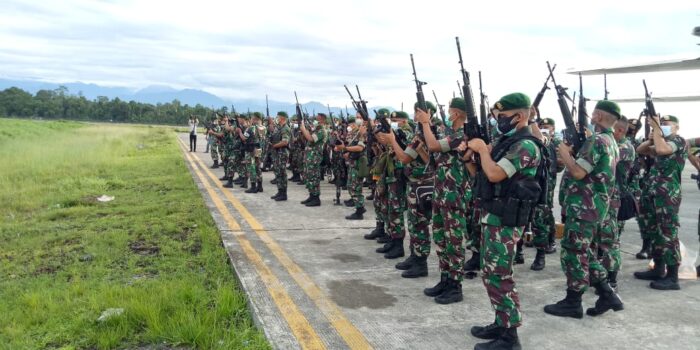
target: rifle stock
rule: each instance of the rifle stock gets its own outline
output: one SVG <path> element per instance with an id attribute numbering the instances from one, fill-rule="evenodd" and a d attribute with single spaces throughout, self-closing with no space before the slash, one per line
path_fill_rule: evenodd
<path id="1" fill-rule="evenodd" d="M 550 77 L 557 93 L 557 101 L 563 118 L 565 123 L 565 127 L 563 134 L 566 143 L 572 147 L 574 154 L 576 154 L 583 144 L 585 138 L 582 139 L 576 129 L 576 125 L 566 100 L 570 99 L 565 88 L 560 85 L 557 85 L 553 74 L 553 69 L 548 60 L 547 65 L 550 73 Z"/>

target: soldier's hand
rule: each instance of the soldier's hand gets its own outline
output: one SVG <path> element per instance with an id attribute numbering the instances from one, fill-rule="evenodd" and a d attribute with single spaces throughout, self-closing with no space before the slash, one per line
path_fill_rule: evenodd
<path id="1" fill-rule="evenodd" d="M 480 153 L 488 150 L 485 143 L 482 139 L 477 138 L 469 140 L 467 145 L 469 149 L 470 149 L 477 153 Z"/>
<path id="2" fill-rule="evenodd" d="M 379 143 L 383 145 L 387 145 L 389 140 L 388 141 L 387 134 L 378 132 L 375 134 Z"/>
<path id="3" fill-rule="evenodd" d="M 650 123 L 651 128 L 654 129 L 660 129 L 660 117 L 657 113 L 657 115 L 650 117 L 647 118 L 647 123 Z M 649 120 L 650 118 L 651 120 L 651 121 Z"/>
<path id="4" fill-rule="evenodd" d="M 392 143 L 395 139 L 395 135 L 393 130 L 389 130 L 389 133 L 385 134 L 387 139 L 388 143 Z"/>
<path id="5" fill-rule="evenodd" d="M 572 148 L 568 145 L 563 142 L 560 142 L 557 149 L 559 155 L 566 154 L 572 154 Z"/>
<path id="6" fill-rule="evenodd" d="M 456 150 L 460 152 L 465 152 L 463 151 L 467 150 L 467 143 L 463 141 L 457 146 Z"/>
<path id="7" fill-rule="evenodd" d="M 416 109 L 414 120 L 419 123 L 429 123 L 430 121 L 430 116 L 427 112 L 420 109 Z"/>
<path id="8" fill-rule="evenodd" d="M 359 134 L 364 136 L 365 134 L 366 136 L 367 128 L 363 123 L 363 125 L 359 127 Z"/>

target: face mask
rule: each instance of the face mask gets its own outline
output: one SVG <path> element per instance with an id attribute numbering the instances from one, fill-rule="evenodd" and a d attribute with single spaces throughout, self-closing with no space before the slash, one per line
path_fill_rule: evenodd
<path id="1" fill-rule="evenodd" d="M 546 136 L 549 136 L 549 130 L 547 129 L 540 129 L 540 133 L 541 133 Z"/>
<path id="2" fill-rule="evenodd" d="M 349 126 L 346 128 L 347 132 L 352 132 L 352 128 L 353 127 Z"/>
<path id="3" fill-rule="evenodd" d="M 452 120 L 447 119 L 446 121 L 445 119 L 445 126 L 449 128 L 451 128 L 452 124 Z"/>
<path id="4" fill-rule="evenodd" d="M 490 125 L 494 127 L 497 126 L 497 120 L 494 118 L 489 118 L 489 121 Z"/>
<path id="5" fill-rule="evenodd" d="M 357 119 L 356 118 L 355 123 L 357 126 L 361 126 L 363 124 L 363 120 L 359 119 Z"/>
<path id="6" fill-rule="evenodd" d="M 318 126 L 318 121 L 316 120 L 315 119 L 312 123 L 314 127 Z"/>
<path id="7" fill-rule="evenodd" d="M 661 126 L 661 130 L 662 132 L 664 137 L 667 137 L 671 135 L 671 128 L 673 128 L 669 125 L 663 125 Z"/>
<path id="8" fill-rule="evenodd" d="M 399 127 L 398 122 L 391 122 L 390 125 L 393 130 L 398 130 Z"/>
<path id="9" fill-rule="evenodd" d="M 513 116 L 507 117 L 499 117 L 497 121 L 498 129 L 503 135 L 510 136 L 515 130 L 515 124 L 511 124 L 512 120 L 519 114 L 514 114 Z"/>
<path id="10" fill-rule="evenodd" d="M 296 129 L 300 128 L 299 127 L 299 125 L 297 124 L 293 124 L 293 128 Z"/>

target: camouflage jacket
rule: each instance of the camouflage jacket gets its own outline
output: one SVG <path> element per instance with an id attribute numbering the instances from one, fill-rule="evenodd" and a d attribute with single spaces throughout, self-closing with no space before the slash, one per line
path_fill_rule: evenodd
<path id="1" fill-rule="evenodd" d="M 568 168 L 564 173 L 568 176 L 562 205 L 567 217 L 575 217 L 586 222 L 596 222 L 602 219 L 608 210 L 610 203 L 611 195 L 615 185 L 615 170 L 619 157 L 618 147 L 612 135 L 612 130 L 608 129 L 597 132 L 586 140 L 579 152 L 576 163 L 586 171 L 587 175 L 579 181 L 570 176 Z"/>
<path id="2" fill-rule="evenodd" d="M 630 193 L 634 194 L 635 190 L 632 184 L 632 168 L 634 167 L 636 159 L 636 151 L 631 141 L 625 137 L 618 143 L 619 151 L 619 161 L 616 167 L 616 178 L 617 190 L 612 200 L 618 202 L 622 193 Z"/>
<path id="3" fill-rule="evenodd" d="M 654 164 L 649 171 L 648 186 L 645 186 L 645 193 L 651 196 L 658 197 L 663 197 L 667 202 L 667 206 L 676 208 L 680 205 L 681 197 L 681 175 L 688 157 L 688 146 L 685 140 L 679 135 L 675 135 L 664 139 L 671 147 L 674 153 L 664 156 L 656 156 Z"/>
<path id="4" fill-rule="evenodd" d="M 459 128 L 445 138 L 438 140 L 441 147 L 441 152 L 434 155 L 435 168 L 433 204 L 442 207 L 461 209 L 466 210 L 466 203 L 472 198 L 471 185 L 468 173 L 465 165 L 456 149 L 462 141 L 466 141 L 466 137 L 464 133 L 463 128 Z"/>
<path id="5" fill-rule="evenodd" d="M 312 140 L 307 142 L 306 145 L 305 150 L 307 154 L 306 158 L 312 158 L 316 157 L 320 160 L 323 154 L 323 150 L 328 138 L 328 134 L 327 131 L 323 125 L 317 125 L 311 133 Z"/>

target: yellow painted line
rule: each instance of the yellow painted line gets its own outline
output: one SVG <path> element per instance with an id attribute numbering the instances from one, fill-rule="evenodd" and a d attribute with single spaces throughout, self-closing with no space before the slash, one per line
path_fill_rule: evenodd
<path id="1" fill-rule="evenodd" d="M 265 263 L 262 258 L 249 241 L 242 235 L 238 234 L 233 236 L 235 236 L 242 250 L 246 256 L 252 263 L 262 280 L 276 305 L 287 322 L 297 340 L 303 349 L 327 349 L 314 329 L 290 297 L 285 288 L 281 282 Z M 205 177 L 195 165 L 193 160 L 194 156 L 190 156 L 183 146 L 182 142 L 180 142 L 181 148 L 187 159 L 192 165 L 193 170 L 202 183 L 218 210 L 220 212 L 229 228 L 234 231 L 240 231 L 241 227 L 229 212 L 226 206 L 208 182 Z"/>
<path id="2" fill-rule="evenodd" d="M 323 313 L 351 349 L 371 349 L 372 347 L 362 333 L 345 316 L 341 309 L 324 294 L 307 273 L 287 255 L 279 245 L 239 200 L 232 194 L 230 190 L 223 187 L 218 179 L 198 157 L 192 157 L 196 161 L 213 181 L 229 201 L 272 252 L 287 270 L 296 282 Z M 184 152 L 185 143 L 178 137 Z"/>

